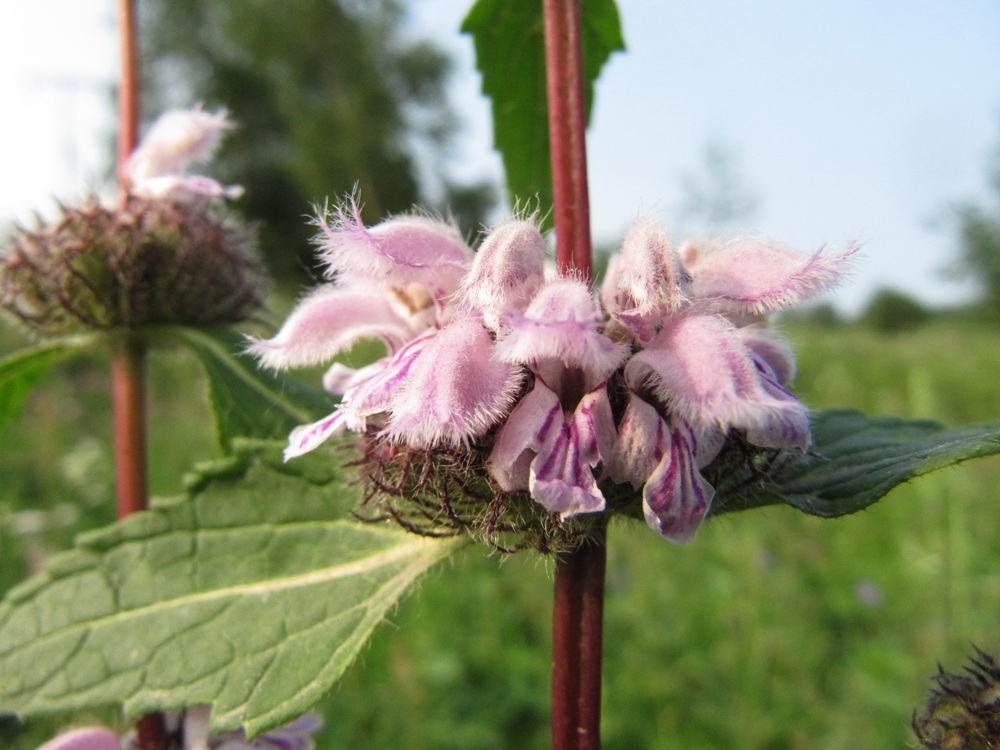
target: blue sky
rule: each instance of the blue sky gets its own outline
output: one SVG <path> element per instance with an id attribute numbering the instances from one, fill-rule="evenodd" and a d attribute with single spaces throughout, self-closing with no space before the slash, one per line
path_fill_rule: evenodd
<path id="1" fill-rule="evenodd" d="M 994 0 L 881 0 L 805 3 L 798 0 L 619 0 L 628 52 L 614 56 L 599 84 L 589 146 L 594 235 L 597 241 L 613 241 L 640 210 L 674 228 L 684 176 L 702 174 L 705 150 L 711 143 L 723 143 L 735 156 L 740 175 L 761 202 L 746 230 L 807 250 L 861 239 L 866 254 L 851 283 L 833 296 L 844 309 L 857 309 L 876 287 L 892 285 L 937 305 L 960 300 L 969 289 L 941 279 L 940 270 L 956 253 L 952 233 L 931 227 L 958 198 L 987 199 L 987 162 L 1000 140 L 1000 4 Z M 111 0 L 35 0 L 0 3 L 0 28 L 17 28 L 0 49 L 0 97 L 9 104 L 0 141 L 0 215 L 23 216 L 54 190 L 65 196 L 99 180 L 101 129 L 111 126 L 99 82 L 113 76 L 117 64 Z M 479 95 L 470 41 L 456 33 L 469 2 L 454 0 L 412 0 L 414 25 L 456 53 L 455 99 L 468 127 L 455 167 L 468 176 L 499 174 L 499 158 L 492 152 L 488 105 Z M 65 89 L 71 79 L 84 83 L 74 94 Z"/>

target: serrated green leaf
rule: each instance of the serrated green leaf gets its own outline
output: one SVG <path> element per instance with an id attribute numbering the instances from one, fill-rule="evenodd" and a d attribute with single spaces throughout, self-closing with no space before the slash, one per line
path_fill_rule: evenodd
<path id="1" fill-rule="evenodd" d="M 258 368 L 253 358 L 242 353 L 247 343 L 239 334 L 223 329 L 178 328 L 167 329 L 167 334 L 188 346 L 200 360 L 205 369 L 218 439 L 224 451 L 230 451 L 234 438 L 241 437 L 269 439 L 285 438 L 295 426 L 310 423 L 332 411 L 334 401 L 329 393 L 297 381 L 274 375 Z"/>
<path id="2" fill-rule="evenodd" d="M 461 31 L 472 34 L 484 92 L 492 101 L 495 146 L 502 153 L 507 179 L 508 191 L 512 201 L 533 201 L 537 197 L 541 213 L 548 214 L 552 205 L 551 169 L 548 133 L 544 39 L 542 4 L 539 0 L 478 0 L 464 20 Z M 586 113 L 588 123 L 592 107 L 594 84 L 611 53 L 625 49 L 615 0 L 588 0 L 582 4 L 581 25 L 584 65 Z"/>
<path id="3" fill-rule="evenodd" d="M 457 548 L 461 541 L 420 538 L 396 528 L 343 521 L 344 508 L 355 505 L 359 492 L 328 455 L 312 455 L 286 466 L 280 462 L 281 443 L 260 443 L 240 453 L 244 471 L 235 474 L 231 464 L 202 471 L 193 495 L 163 503 L 102 530 L 82 536 L 73 550 L 55 557 L 43 573 L 10 592 L 0 607 L 0 710 L 24 715 L 121 703 L 128 714 L 200 704 L 213 704 L 213 728 L 219 732 L 242 726 L 253 735 L 289 720 L 309 708 L 342 674 L 379 623 L 425 570 Z"/>
<path id="4" fill-rule="evenodd" d="M 925 474 L 975 458 L 1000 454 L 1000 422 L 952 429 L 930 420 L 910 420 L 894 417 L 871 417 L 854 410 L 816 411 L 811 417 L 813 444 L 808 454 L 790 452 L 778 454 L 768 478 L 759 480 L 747 461 L 729 460 L 714 469 L 711 477 L 720 493 L 713 510 L 715 514 L 778 503 L 787 503 L 809 514 L 830 518 L 855 513 L 881 499 L 897 486 Z"/>
<path id="5" fill-rule="evenodd" d="M 78 336 L 50 341 L 17 351 L 0 359 L 0 433 L 15 418 L 31 390 L 44 376 L 55 363 L 81 351 L 85 347 L 92 343 L 93 337 Z"/>

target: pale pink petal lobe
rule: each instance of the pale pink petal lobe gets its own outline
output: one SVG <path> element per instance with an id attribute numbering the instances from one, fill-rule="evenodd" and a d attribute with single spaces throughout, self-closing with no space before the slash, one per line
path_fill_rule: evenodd
<path id="1" fill-rule="evenodd" d="M 541 445 L 539 434 L 543 431 L 543 427 L 561 417 L 562 408 L 557 395 L 543 385 L 536 383 L 535 387 L 517 403 L 497 435 L 487 466 L 491 475 L 503 491 L 529 490 L 530 465 Z"/>
<path id="2" fill-rule="evenodd" d="M 399 216 L 388 219 L 370 229 L 363 225 L 357 205 L 352 202 L 319 218 L 317 222 L 319 229 L 320 258 L 329 266 L 329 275 L 343 281 L 360 280 L 404 288 L 414 282 L 424 285 L 437 303 L 456 290 L 472 259 L 472 254 L 455 227 L 447 223 L 424 216 Z"/>
<path id="3" fill-rule="evenodd" d="M 582 513 L 596 512 L 605 509 L 605 500 L 597 485 L 593 470 L 602 460 L 602 444 L 608 458 L 614 438 L 613 425 L 605 388 L 603 384 L 598 388 L 585 395 L 569 418 L 564 416 L 561 410 L 551 412 L 539 433 L 540 448 L 531 466 L 529 487 L 532 497 L 550 512 L 559 514 L 563 518 Z M 610 435 L 600 435 L 601 429 L 612 429 Z"/>
<path id="4" fill-rule="evenodd" d="M 309 366 L 325 362 L 363 338 L 380 338 L 391 352 L 417 334 L 389 299 L 369 294 L 351 292 L 326 284 L 302 300 L 289 316 L 277 334 L 269 340 L 254 340 L 247 351 L 260 359 L 262 366 L 274 369 L 301 366 Z"/>
<path id="5" fill-rule="evenodd" d="M 515 310 L 524 310 L 544 279 L 545 242 L 537 227 L 531 222 L 520 220 L 510 220 L 494 227 L 478 249 L 471 269 L 458 294 L 459 303 L 464 307 L 482 313 L 487 324 L 495 328 L 501 314 Z"/>
<path id="6" fill-rule="evenodd" d="M 546 283 L 539 291 L 523 314 L 512 314 L 504 320 L 508 327 L 497 342 L 497 356 L 507 362 L 525 364 L 537 370 L 542 363 L 550 362 L 559 369 L 578 368 L 585 372 L 588 389 L 603 381 L 622 363 L 629 353 L 629 345 L 611 339 L 599 332 L 598 325 L 600 314 L 596 299 L 583 282 L 570 279 L 558 279 Z"/>
<path id="7" fill-rule="evenodd" d="M 833 286 L 843 278 L 849 261 L 858 250 L 856 245 L 836 254 L 828 256 L 821 251 L 809 256 L 781 245 L 761 240 L 743 238 L 734 240 L 702 257 L 692 271 L 693 279 L 689 295 L 700 300 L 719 303 L 722 310 L 758 314 L 800 303 Z"/>
<path id="8" fill-rule="evenodd" d="M 340 407 L 328 416 L 314 423 L 296 427 L 289 435 L 288 444 L 283 453 L 283 459 L 287 461 L 312 451 L 329 438 L 343 434 L 346 428 L 345 416 Z"/>
<path id="9" fill-rule="evenodd" d="M 653 219 L 639 218 L 626 234 L 621 251 L 602 288 L 602 299 L 608 312 L 628 329 L 641 343 L 648 343 L 654 336 L 659 323 L 686 302 L 682 285 L 689 280 L 677 254 L 664 231 Z"/>
<path id="10" fill-rule="evenodd" d="M 385 432 L 389 438 L 417 447 L 426 448 L 441 444 L 460 446 L 483 435 L 508 412 L 520 387 L 521 376 L 519 369 L 492 357 L 493 342 L 489 331 L 476 320 L 466 318 L 454 321 L 435 334 L 414 362 L 405 383 L 395 394 L 390 406 L 390 416 Z"/>
<path id="11" fill-rule="evenodd" d="M 783 447 L 801 446 L 808 443 L 808 417 L 804 406 L 775 382 L 768 379 L 760 363 L 743 344 L 735 328 L 723 319 L 709 316 L 683 316 L 674 320 L 661 331 L 650 347 L 634 355 L 625 368 L 626 381 L 634 391 L 647 386 L 667 410 L 682 417 L 693 426 L 743 429 L 768 438 L 768 443 L 756 443 L 765 447 L 779 447 L 772 444 L 780 441 Z"/>

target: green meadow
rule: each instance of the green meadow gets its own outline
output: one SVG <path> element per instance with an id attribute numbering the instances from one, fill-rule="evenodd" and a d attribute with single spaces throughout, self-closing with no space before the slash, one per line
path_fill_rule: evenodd
<path id="1" fill-rule="evenodd" d="M 938 663 L 957 670 L 975 645 L 1000 652 L 1000 458 L 955 467 L 900 488 L 868 511 L 830 522 L 776 507 L 711 520 L 688 547 L 670 545 L 636 522 L 611 525 L 606 609 L 603 738 L 608 749 L 873 750 L 914 747 L 909 717 L 928 692 Z M 319 707 L 327 721 L 318 748 L 397 748 L 404 750 L 547 748 L 552 564 L 529 553 L 504 559 L 472 547 L 432 572 L 384 625 L 332 694 Z M 97 355 L 90 361 L 67 362 L 38 386 L 18 420 L 3 436 L 0 454 L 0 586 L 7 589 L 82 530 L 107 523 L 113 515 L 106 363 Z M 936 320 L 919 329 L 890 335 L 855 326 L 813 327 L 789 323 L 786 332 L 796 346 L 800 366 L 794 389 L 812 408 L 847 407 L 956 424 L 1000 420 L 1000 331 L 984 323 Z M 150 362 L 151 481 L 156 494 L 175 494 L 185 466 L 215 453 L 205 400 L 196 386 L 197 366 L 181 352 L 155 353 Z M 70 721 L 110 719 L 108 712 L 31 721 L 26 727 L 0 720 L 0 747 L 29 750 Z"/>

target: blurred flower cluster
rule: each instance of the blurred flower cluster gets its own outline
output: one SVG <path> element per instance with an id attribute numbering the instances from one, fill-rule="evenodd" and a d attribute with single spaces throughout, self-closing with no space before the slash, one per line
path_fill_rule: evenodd
<path id="1" fill-rule="evenodd" d="M 114 200 L 91 196 L 80 205 L 61 205 L 58 218 L 48 221 L 38 218 L 33 229 L 18 228 L 0 260 L 0 309 L 31 332 L 47 335 L 163 324 L 218 325 L 244 320 L 262 304 L 266 275 L 256 256 L 255 232 L 226 210 L 223 200 L 243 193 L 238 186 L 225 187 L 211 178 L 186 173 L 190 164 L 211 158 L 230 124 L 225 112 L 209 113 L 196 108 L 168 112 L 160 117 L 124 166 L 125 191 Z"/>
<path id="2" fill-rule="evenodd" d="M 356 370 L 335 362 L 324 376 L 324 388 L 342 397 L 332 415 L 292 432 L 285 459 L 297 457 L 346 430 L 365 434 L 381 462 L 400 451 L 446 450 L 457 464 L 481 464 L 488 473 L 493 492 L 502 496 L 525 492 L 550 515 L 563 519 L 606 510 L 605 488 L 630 488 L 651 528 L 674 542 L 689 541 L 709 511 L 715 491 L 701 474 L 731 436 L 758 448 L 806 450 L 810 440 L 807 409 L 785 388 L 795 369 L 788 345 L 762 325 L 765 314 L 801 302 L 837 282 L 855 248 L 832 255 L 805 255 L 770 242 L 744 238 L 720 245 L 697 243 L 675 248 L 655 221 L 638 219 L 611 263 L 598 294 L 584 279 L 559 277 L 546 268 L 546 243 L 535 222 L 515 218 L 494 226 L 475 253 L 449 224 L 423 215 L 399 216 L 367 229 L 352 201 L 318 219 L 320 252 L 329 281 L 302 300 L 273 339 L 253 341 L 251 351 L 269 368 L 310 366 L 329 361 L 363 338 L 381 339 L 386 356 Z"/>

